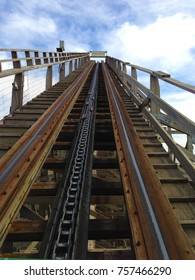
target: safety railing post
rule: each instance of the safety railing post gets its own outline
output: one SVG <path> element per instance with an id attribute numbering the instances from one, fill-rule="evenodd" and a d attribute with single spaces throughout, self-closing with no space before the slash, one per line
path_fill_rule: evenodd
<path id="1" fill-rule="evenodd" d="M 63 63 L 59 65 L 59 81 L 60 81 L 64 80 L 65 76 L 65 63 Z"/>
<path id="2" fill-rule="evenodd" d="M 69 74 L 72 73 L 73 69 L 73 64 L 72 59 L 69 63 Z"/>
<path id="3" fill-rule="evenodd" d="M 74 60 L 74 65 L 75 65 L 74 67 L 75 71 L 78 67 L 77 59 Z"/>
<path id="4" fill-rule="evenodd" d="M 152 75 L 150 75 L 150 89 L 156 96 L 160 97 L 160 92 L 159 79 L 156 77 Z M 151 108 L 150 106 L 151 112 L 153 114 L 160 114 L 160 110 L 159 106 L 152 101 L 151 102 L 151 106 L 150 104 Z"/>
<path id="5" fill-rule="evenodd" d="M 24 77 L 23 73 L 19 73 L 15 75 L 14 81 L 12 84 L 12 97 L 11 102 L 10 113 L 14 113 L 13 112 L 21 107 L 23 102 L 23 91 Z M 13 68 L 21 68 L 21 61 L 16 59 L 18 58 L 18 52 L 16 51 L 11 51 L 11 55 L 13 60 Z"/>
<path id="6" fill-rule="evenodd" d="M 12 97 L 11 102 L 10 113 L 12 113 L 16 110 L 20 108 L 22 108 L 21 107 L 23 103 L 23 92 L 24 78 L 24 74 L 22 73 L 20 73 L 15 75 L 14 82 L 12 84 Z"/>
<path id="7" fill-rule="evenodd" d="M 48 66 L 47 68 L 46 77 L 46 90 L 50 89 L 52 86 L 52 75 L 53 77 L 52 72 L 52 66 Z"/>
<path id="8" fill-rule="evenodd" d="M 137 69 L 132 66 L 131 69 L 131 73 L 132 79 L 133 77 L 136 81 L 137 79 Z M 132 90 L 136 96 L 137 94 L 137 87 L 135 83 L 132 83 L 131 87 L 132 85 Z"/>
<path id="9" fill-rule="evenodd" d="M 121 63 L 118 59 L 117 68 L 117 73 L 120 78 L 121 76 Z"/>
<path id="10" fill-rule="evenodd" d="M 127 68 L 126 63 L 122 63 L 122 67 L 121 76 L 122 80 L 126 86 L 127 83 L 127 75 L 126 77 L 127 72 Z"/>

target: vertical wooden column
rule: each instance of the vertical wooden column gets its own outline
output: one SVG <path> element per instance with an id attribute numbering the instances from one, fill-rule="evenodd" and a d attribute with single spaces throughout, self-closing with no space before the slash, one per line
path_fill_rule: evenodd
<path id="1" fill-rule="evenodd" d="M 82 63 L 81 62 L 81 58 L 78 58 L 78 67 L 80 67 Z"/>
<path id="2" fill-rule="evenodd" d="M 126 77 L 127 71 L 127 67 L 125 63 L 122 63 L 122 79 L 125 84 L 127 83 L 127 75 Z"/>
<path id="3" fill-rule="evenodd" d="M 74 65 L 75 65 L 74 69 L 75 71 L 78 67 L 78 63 L 76 58 L 74 61 Z"/>
<path id="4" fill-rule="evenodd" d="M 71 61 L 73 60 L 69 61 L 69 75 L 73 70 L 73 61 Z"/>
<path id="5" fill-rule="evenodd" d="M 24 77 L 23 73 L 18 73 L 20 74 L 16 74 L 15 77 L 14 81 L 12 85 L 12 98 L 11 102 L 10 113 L 12 113 L 16 110 L 20 108 L 22 108 L 21 107 L 23 103 L 23 93 Z"/>
<path id="6" fill-rule="evenodd" d="M 137 69 L 133 67 L 131 67 L 131 75 L 136 81 L 137 79 Z M 137 85 L 135 83 L 131 83 L 133 84 L 131 85 L 132 87 L 132 91 L 133 89 L 134 94 L 137 94 Z"/>
<path id="7" fill-rule="evenodd" d="M 59 81 L 60 81 L 64 80 L 65 76 L 65 63 L 63 63 L 59 65 Z"/>
<path id="8" fill-rule="evenodd" d="M 23 73 L 20 73 L 15 75 L 14 81 L 12 84 L 12 98 L 11 102 L 10 113 L 14 113 L 13 112 L 21 107 L 23 103 L 23 91 L 24 77 Z M 18 55 L 17 51 L 11 51 L 11 55 L 13 60 L 13 68 L 21 68 L 21 62 L 20 60 L 16 60 L 18 59 Z"/>
<path id="9" fill-rule="evenodd" d="M 160 92 L 159 79 L 156 77 L 152 75 L 150 75 L 150 89 L 153 93 L 159 97 L 160 97 Z M 151 100 L 151 113 L 154 114 L 160 114 L 160 110 L 159 106 L 158 106 L 153 102 Z"/>
<path id="10" fill-rule="evenodd" d="M 46 74 L 46 90 L 50 89 L 52 86 L 52 66 L 48 66 Z"/>
<path id="11" fill-rule="evenodd" d="M 192 155 L 193 153 L 193 140 L 191 136 L 187 135 L 187 140 L 185 149 L 186 148 Z"/>
<path id="12" fill-rule="evenodd" d="M 120 79 L 121 77 L 121 63 L 122 62 L 118 61 L 117 69 L 117 73 L 119 77 Z"/>

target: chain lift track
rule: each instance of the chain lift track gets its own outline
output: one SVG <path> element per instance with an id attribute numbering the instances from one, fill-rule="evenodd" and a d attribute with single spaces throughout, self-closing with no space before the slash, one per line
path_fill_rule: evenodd
<path id="1" fill-rule="evenodd" d="M 44 253 L 44 257 L 48 257 L 54 259 L 72 259 L 74 249 L 74 245 L 77 239 L 75 229 L 78 222 L 77 217 L 83 206 L 81 202 L 82 190 L 84 186 L 87 165 L 88 153 L 91 152 L 88 148 L 93 139 L 90 137 L 94 121 L 95 111 L 95 104 L 97 93 L 98 63 L 97 63 L 94 73 L 88 93 L 76 135 L 72 152 L 70 162 L 68 162 L 68 170 L 66 174 L 65 181 L 62 188 L 65 190 L 61 196 L 60 201 L 57 202 L 58 206 L 55 210 L 54 218 L 59 220 L 59 222 L 51 222 L 55 228 L 51 228 L 50 235 L 51 235 L 49 239 L 52 242 L 47 242 L 47 248 L 41 248 Z M 48 246 L 52 248 L 48 251 Z M 54 233 L 54 239 L 51 237 Z M 49 222 L 50 226 L 51 221 Z"/>

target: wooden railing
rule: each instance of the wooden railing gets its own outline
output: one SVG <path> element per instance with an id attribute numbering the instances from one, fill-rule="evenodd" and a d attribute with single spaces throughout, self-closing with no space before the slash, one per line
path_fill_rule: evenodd
<path id="1" fill-rule="evenodd" d="M 86 61 L 90 59 L 89 56 L 89 52 L 78 53 L 76 52 L 52 52 L 36 50 L 22 49 L 0 49 L 0 91 L 1 89 L 1 81 L 6 77 L 10 76 L 14 76 L 12 86 L 12 91 L 8 94 L 10 94 L 11 104 L 9 104 L 10 109 L 10 113 L 12 113 L 16 110 L 20 108 L 23 103 L 24 79 L 24 74 L 29 71 L 44 68 L 46 69 L 45 73 L 47 74 L 43 78 L 45 81 L 45 89 L 47 90 L 52 87 L 53 71 L 53 67 L 57 65 L 58 67 L 58 80 L 60 81 L 64 79 L 65 75 L 65 70 L 68 63 L 68 73 L 70 73 L 81 65 Z"/>
<path id="2" fill-rule="evenodd" d="M 84 60 L 90 56 L 88 52 L 83 53 L 69 52 L 52 52 L 35 50 L 19 49 L 0 49 L 0 77 L 4 77 L 13 74 L 19 73 L 37 68 L 41 68 L 57 64 L 62 64 L 66 62 L 75 60 L 76 64 L 80 64 Z"/>
<path id="3" fill-rule="evenodd" d="M 166 83 L 171 84 L 177 88 L 182 89 L 195 95 L 195 87 L 172 78 L 169 74 L 161 71 L 155 71 L 145 68 L 108 56 L 107 55 L 106 61 L 111 68 L 112 68 L 126 88 L 128 92 L 136 103 L 141 111 L 143 111 L 150 121 L 156 128 L 161 138 L 161 141 L 166 144 L 171 156 L 178 162 L 179 161 L 182 166 L 190 165 L 187 167 L 190 171 L 191 177 L 195 178 L 195 171 L 194 167 L 195 159 L 194 151 L 195 137 L 195 123 L 191 120 L 182 114 L 161 98 L 160 95 L 161 90 L 159 80 L 162 80 Z M 150 89 L 138 81 L 138 70 L 149 75 Z M 173 136 L 174 134 L 185 135 L 187 140 L 185 147 L 182 146 L 174 141 Z"/>

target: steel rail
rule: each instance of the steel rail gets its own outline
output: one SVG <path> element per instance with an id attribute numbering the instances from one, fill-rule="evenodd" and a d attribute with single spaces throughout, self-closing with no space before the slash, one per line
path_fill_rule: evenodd
<path id="1" fill-rule="evenodd" d="M 9 151 L 2 159 L 0 163 L 0 246 L 2 245 L 10 226 L 12 220 L 18 212 L 28 193 L 37 173 L 40 169 L 50 149 L 61 129 L 67 116 L 71 109 L 80 91 L 92 69 L 94 63 L 89 63 L 88 65 L 77 78 L 74 83 L 70 86 L 65 91 L 50 107 L 40 118 L 23 136 Z"/>
<path id="2" fill-rule="evenodd" d="M 113 118 L 115 119 L 118 127 L 119 134 L 124 152 L 124 158 L 127 163 L 128 175 L 131 181 L 133 194 L 136 202 L 146 245 L 148 250 L 149 259 L 193 259 L 194 255 L 186 238 L 185 237 L 182 229 L 175 217 L 162 189 L 160 183 L 147 158 L 144 154 L 144 150 L 141 146 L 138 137 L 128 116 L 125 112 L 125 108 L 117 90 L 105 65 L 103 65 L 104 76 L 108 93 L 109 102 L 114 114 Z"/>

